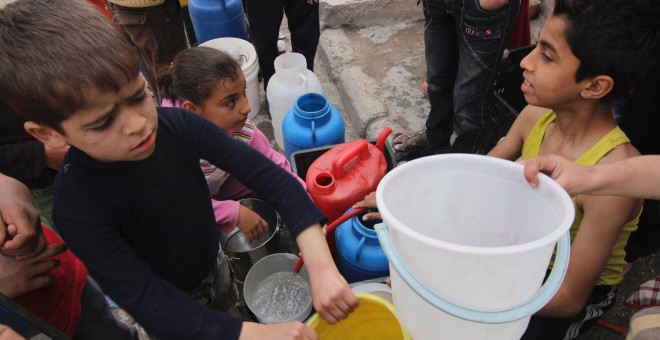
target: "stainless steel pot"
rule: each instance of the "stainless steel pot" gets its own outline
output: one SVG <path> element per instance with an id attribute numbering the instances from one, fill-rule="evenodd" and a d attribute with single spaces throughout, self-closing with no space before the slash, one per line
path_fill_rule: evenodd
<path id="1" fill-rule="evenodd" d="M 269 232 L 263 235 L 261 238 L 248 242 L 247 236 L 236 227 L 228 234 L 220 231 L 220 245 L 224 252 L 228 257 L 235 273 L 235 277 L 239 282 L 243 283 L 248 272 L 252 266 L 265 256 L 276 253 L 279 242 L 279 232 L 282 226 L 282 219 L 274 208 L 269 204 L 262 200 L 254 198 L 241 199 L 239 203 L 251 209 L 263 218 L 267 223 L 269 227 Z"/>

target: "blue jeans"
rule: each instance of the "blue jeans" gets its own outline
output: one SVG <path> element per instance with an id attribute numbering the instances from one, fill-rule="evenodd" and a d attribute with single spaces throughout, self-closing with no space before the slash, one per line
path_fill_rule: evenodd
<path id="1" fill-rule="evenodd" d="M 493 85 L 495 74 L 515 22 L 521 0 L 510 0 L 508 4 L 498 9 L 490 11 L 483 10 L 479 4 L 479 0 L 422 0 L 425 23 L 424 38 L 428 88 L 428 96 L 431 108 L 426 123 L 428 144 L 432 148 L 437 149 L 447 147 L 453 132 L 457 136 L 451 147 L 451 152 L 486 154 L 494 145 L 491 141 L 492 109 L 494 104 Z"/>

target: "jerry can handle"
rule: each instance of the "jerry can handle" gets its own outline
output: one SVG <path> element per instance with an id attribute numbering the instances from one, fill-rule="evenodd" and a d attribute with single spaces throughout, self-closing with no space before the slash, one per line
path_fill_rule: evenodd
<path id="1" fill-rule="evenodd" d="M 377 138 L 376 147 L 379 150 L 384 154 L 385 154 L 384 148 L 385 146 L 385 142 L 388 136 L 392 133 L 392 129 L 388 127 L 386 127 L 380 132 Z"/>
<path id="2" fill-rule="evenodd" d="M 333 160 L 332 165 L 332 172 L 333 176 L 337 178 L 341 178 L 345 176 L 345 167 L 350 161 L 356 157 L 358 157 L 363 160 L 369 158 L 370 154 L 369 149 L 369 143 L 365 140 L 358 140 L 355 144 L 347 148 L 339 153 L 337 157 Z"/>

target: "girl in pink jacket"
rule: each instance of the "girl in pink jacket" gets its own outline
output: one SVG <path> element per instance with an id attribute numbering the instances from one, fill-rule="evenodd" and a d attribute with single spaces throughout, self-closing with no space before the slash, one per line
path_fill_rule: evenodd
<path id="1" fill-rule="evenodd" d="M 178 54 L 169 70 L 161 73 L 158 82 L 159 92 L 163 98 L 161 106 L 168 107 L 180 107 L 194 112 L 211 121 L 232 137 L 246 143 L 286 170 L 291 172 L 290 164 L 283 155 L 273 150 L 268 139 L 247 117 L 251 109 L 246 96 L 246 80 L 239 64 L 234 58 L 222 51 L 207 47 L 195 47 L 183 51 Z M 200 165 L 206 177 L 212 200 L 216 222 L 223 232 L 228 233 L 237 226 L 250 240 L 258 238 L 268 230 L 268 225 L 260 216 L 248 208 L 239 204 L 235 199 L 255 193 L 232 176 L 202 158 Z M 291 173 L 304 187 L 305 183 L 296 174 Z"/>

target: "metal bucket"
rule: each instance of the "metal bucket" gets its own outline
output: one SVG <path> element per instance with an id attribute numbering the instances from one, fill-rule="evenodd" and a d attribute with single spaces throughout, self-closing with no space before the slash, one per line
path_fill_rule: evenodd
<path id="1" fill-rule="evenodd" d="M 247 306 L 261 323 L 276 323 L 294 320 L 305 321 L 310 314 L 313 306 L 308 273 L 304 266 L 298 274 L 293 271 L 294 265 L 299 260 L 298 256 L 287 253 L 277 253 L 263 258 L 248 272 L 243 288 L 243 292 Z"/>
<path id="2" fill-rule="evenodd" d="M 261 238 L 248 242 L 247 236 L 236 227 L 228 234 L 220 231 L 220 244 L 223 251 L 228 257 L 234 271 L 236 280 L 243 283 L 251 267 L 261 259 L 268 255 L 276 253 L 279 242 L 279 234 L 282 224 L 282 219 L 274 208 L 269 204 L 262 200 L 254 198 L 247 198 L 239 201 L 239 203 L 251 209 L 263 218 L 267 223 L 269 227 L 269 232 L 263 235 Z"/>

